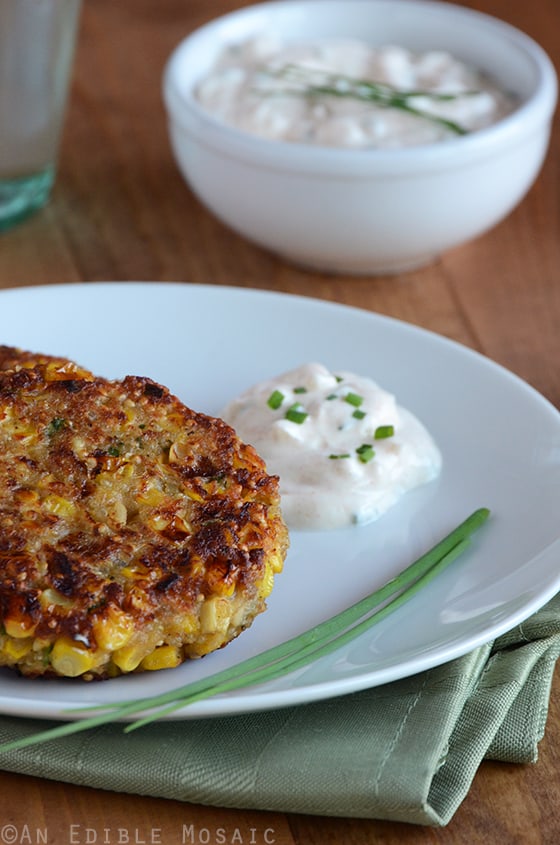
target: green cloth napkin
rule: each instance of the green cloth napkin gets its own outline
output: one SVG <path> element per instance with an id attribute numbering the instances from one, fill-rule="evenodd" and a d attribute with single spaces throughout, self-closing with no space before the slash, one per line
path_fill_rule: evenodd
<path id="1" fill-rule="evenodd" d="M 95 787 L 217 806 L 393 820 L 429 825 L 446 825 L 462 802 L 483 758 L 521 763 L 537 761 L 537 745 L 544 733 L 552 675 L 560 650 L 560 594 L 530 619 L 499 639 L 447 664 L 403 680 L 344 697 L 276 711 L 212 719 L 158 723 L 131 734 L 123 734 L 121 725 L 111 725 L 38 746 L 0 755 L 0 765 L 6 770 Z M 48 727 L 51 723 L 6 717 L 0 720 L 0 742 L 8 741 Z"/>

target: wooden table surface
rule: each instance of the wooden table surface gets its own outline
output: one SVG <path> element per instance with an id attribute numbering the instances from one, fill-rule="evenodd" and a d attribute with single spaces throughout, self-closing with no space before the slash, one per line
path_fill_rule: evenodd
<path id="1" fill-rule="evenodd" d="M 217 285 L 228 284 L 303 294 L 357 306 L 415 323 L 477 349 L 523 378 L 560 407 L 560 135 L 556 130 L 542 175 L 521 205 L 499 227 L 469 244 L 449 252 L 431 266 L 399 277 L 359 278 L 332 277 L 300 271 L 246 242 L 222 226 L 202 208 L 179 177 L 169 149 L 160 92 L 161 71 L 172 48 L 189 31 L 211 18 L 246 4 L 230 0 L 85 0 L 74 78 L 63 141 L 59 176 L 50 205 L 20 226 L 0 236 L 0 287 L 107 280 L 175 280 Z M 560 827 L 560 679 L 557 674 L 538 764 L 525 766 L 483 763 L 471 790 L 448 827 L 438 830 L 395 823 L 219 809 L 106 792 L 0 772 L 0 844 L 21 842 L 160 843 L 171 845 L 184 841 L 323 845 L 330 843 L 456 843 L 462 845 L 557 843 Z M 535 37 L 553 58 L 560 57 L 560 4 L 555 0 L 462 0 L 461 4 L 501 17 Z"/>

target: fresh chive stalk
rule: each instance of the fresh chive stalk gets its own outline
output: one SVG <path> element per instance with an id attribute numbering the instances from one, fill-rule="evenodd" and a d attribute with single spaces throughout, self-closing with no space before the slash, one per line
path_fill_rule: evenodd
<path id="1" fill-rule="evenodd" d="M 305 632 L 240 663 L 206 678 L 159 695 L 104 705 L 91 706 L 67 712 L 82 713 L 98 711 L 95 715 L 68 722 L 32 735 L 0 745 L 0 752 L 7 752 L 52 740 L 136 715 L 141 717 L 124 728 L 125 733 L 142 727 L 186 706 L 214 695 L 259 683 L 267 682 L 299 669 L 337 650 L 368 630 L 423 589 L 468 547 L 471 535 L 487 520 L 490 511 L 480 507 L 435 546 L 383 586 L 337 615 Z"/>

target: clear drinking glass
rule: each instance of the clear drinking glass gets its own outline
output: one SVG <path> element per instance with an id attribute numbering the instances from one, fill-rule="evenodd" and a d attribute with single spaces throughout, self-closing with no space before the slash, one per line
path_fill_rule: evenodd
<path id="1" fill-rule="evenodd" d="M 4 230 L 47 202 L 54 180 L 58 150 L 72 65 L 81 0 L 0 0 L 0 230 Z"/>

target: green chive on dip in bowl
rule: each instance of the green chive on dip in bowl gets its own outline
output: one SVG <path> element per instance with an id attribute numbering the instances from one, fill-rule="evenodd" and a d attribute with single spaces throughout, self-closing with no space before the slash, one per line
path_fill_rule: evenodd
<path id="1" fill-rule="evenodd" d="M 327 272 L 362 275 L 398 273 L 426 264 L 448 249 L 479 236 L 502 220 L 523 198 L 538 175 L 546 152 L 557 95 L 557 79 L 550 59 L 532 39 L 505 22 L 459 6 L 427 0 L 278 0 L 245 8 L 212 21 L 184 38 L 172 54 L 165 69 L 163 85 L 172 148 L 185 182 L 211 212 L 240 235 L 298 265 Z"/>

